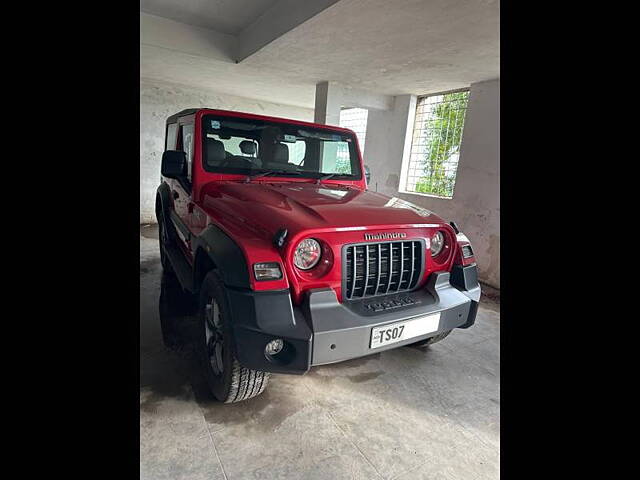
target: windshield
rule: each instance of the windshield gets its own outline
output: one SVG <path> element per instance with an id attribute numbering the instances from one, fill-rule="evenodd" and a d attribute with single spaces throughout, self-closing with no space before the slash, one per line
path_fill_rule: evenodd
<path id="1" fill-rule="evenodd" d="M 218 173 L 234 173 L 251 175 L 268 174 L 320 179 L 325 178 L 353 180 L 361 180 L 360 162 L 357 154 L 354 135 L 317 128 L 251 119 L 205 115 L 202 120 L 203 130 L 203 163 L 206 171 Z"/>

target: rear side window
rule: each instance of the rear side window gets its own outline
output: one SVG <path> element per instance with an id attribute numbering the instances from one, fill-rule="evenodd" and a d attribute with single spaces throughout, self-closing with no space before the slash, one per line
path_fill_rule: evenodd
<path id="1" fill-rule="evenodd" d="M 193 150 L 194 140 L 194 125 L 192 124 L 181 125 L 181 129 L 183 150 L 186 154 L 187 162 L 187 177 L 190 182 L 192 178 Z"/>
<path id="2" fill-rule="evenodd" d="M 167 134 L 166 139 L 165 150 L 175 150 L 176 146 L 177 134 L 178 131 L 177 124 L 170 124 L 167 128 Z"/>

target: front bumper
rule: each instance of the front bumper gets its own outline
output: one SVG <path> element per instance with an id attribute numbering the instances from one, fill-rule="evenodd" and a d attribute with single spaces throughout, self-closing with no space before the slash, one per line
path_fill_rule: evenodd
<path id="1" fill-rule="evenodd" d="M 227 289 L 233 325 L 236 356 L 241 364 L 248 368 L 279 373 L 303 374 L 312 366 L 338 362 L 367 355 L 413 343 L 454 328 L 469 328 L 475 321 L 480 294 L 476 264 L 465 267 L 458 266 L 451 272 L 432 273 L 425 288 L 415 291 L 363 299 L 358 301 L 339 303 L 333 289 L 318 289 L 310 291 L 300 308 L 292 306 L 288 290 L 262 293 L 242 290 Z M 372 328 L 430 314 L 441 312 L 437 331 L 374 349 L 369 348 Z M 265 344 L 275 338 L 282 338 L 285 342 L 285 350 L 276 358 L 267 358 L 264 352 Z"/>

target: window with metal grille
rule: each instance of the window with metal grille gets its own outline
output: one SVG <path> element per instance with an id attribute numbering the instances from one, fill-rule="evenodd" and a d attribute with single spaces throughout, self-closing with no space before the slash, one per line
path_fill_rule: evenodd
<path id="1" fill-rule="evenodd" d="M 356 108 L 343 108 L 340 113 L 340 119 L 339 126 L 343 128 L 347 128 L 352 130 L 356 133 L 361 151 L 364 151 L 368 113 L 368 109 Z"/>
<path id="2" fill-rule="evenodd" d="M 407 166 L 405 191 L 429 194 L 452 199 L 454 191 L 461 141 L 468 101 L 469 89 L 426 96 L 418 98 L 416 112 L 410 156 Z"/>
<path id="3" fill-rule="evenodd" d="M 339 126 L 343 128 L 348 128 L 354 131 L 357 137 L 361 153 L 365 151 L 364 150 L 368 113 L 368 109 L 356 108 L 342 108 L 340 114 Z M 348 152 L 338 152 L 339 159 L 336 165 L 340 166 L 341 164 L 345 169 L 349 163 Z"/>

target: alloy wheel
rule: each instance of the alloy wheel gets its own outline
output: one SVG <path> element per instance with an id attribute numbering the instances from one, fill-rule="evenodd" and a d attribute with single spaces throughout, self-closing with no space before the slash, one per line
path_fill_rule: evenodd
<path id="1" fill-rule="evenodd" d="M 214 299 L 210 299 L 205 308 L 205 339 L 207 356 L 212 369 L 215 375 L 221 375 L 224 370 L 223 360 L 224 346 L 222 330 L 222 324 L 220 316 L 220 309 L 218 304 Z"/>

